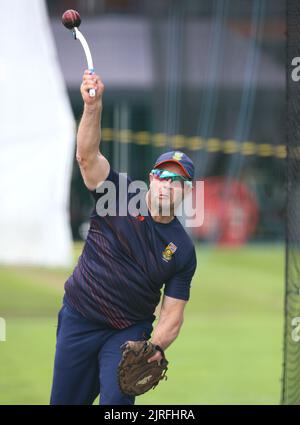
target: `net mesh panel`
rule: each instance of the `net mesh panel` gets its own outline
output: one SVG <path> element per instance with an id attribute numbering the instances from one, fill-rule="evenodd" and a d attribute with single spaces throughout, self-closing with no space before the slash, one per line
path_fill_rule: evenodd
<path id="1" fill-rule="evenodd" d="M 292 70 L 296 68 L 291 64 L 293 57 L 300 57 L 300 4 L 299 0 L 288 0 L 287 5 L 287 99 L 287 156 L 286 163 L 287 195 L 286 218 L 286 267 L 285 310 L 284 345 L 283 380 L 282 391 L 282 404 L 287 404 L 291 405 L 300 404 L 300 339 L 300 312 L 300 192 L 300 81 L 296 82 L 292 80 Z"/>

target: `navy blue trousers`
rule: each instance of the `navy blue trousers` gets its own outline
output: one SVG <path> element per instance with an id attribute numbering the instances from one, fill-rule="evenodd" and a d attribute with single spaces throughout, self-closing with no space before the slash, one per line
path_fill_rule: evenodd
<path id="1" fill-rule="evenodd" d="M 58 319 L 56 339 L 56 348 L 50 405 L 91 405 L 100 393 L 100 405 L 134 405 L 135 397 L 124 394 L 119 387 L 117 376 L 117 370 L 121 357 L 120 346 L 128 340 L 150 339 L 153 328 L 151 321 L 143 321 L 121 330 L 109 328 L 106 324 L 98 324 L 88 320 L 68 305 L 64 303 L 58 315 Z"/>

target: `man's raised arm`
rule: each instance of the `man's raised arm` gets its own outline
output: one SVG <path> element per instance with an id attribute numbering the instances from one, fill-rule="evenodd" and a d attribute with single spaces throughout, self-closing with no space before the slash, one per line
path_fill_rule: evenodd
<path id="1" fill-rule="evenodd" d="M 84 103 L 84 108 L 82 117 L 79 126 L 77 136 L 76 158 L 85 184 L 89 190 L 94 190 L 103 181 L 107 178 L 110 170 L 110 166 L 108 161 L 101 153 L 99 149 L 101 134 L 101 130 L 102 98 L 104 86 L 100 78 L 97 74 L 90 74 L 90 71 L 86 70 L 83 75 L 83 79 L 80 90 Z M 89 97 L 89 89 L 96 88 L 96 97 Z"/>

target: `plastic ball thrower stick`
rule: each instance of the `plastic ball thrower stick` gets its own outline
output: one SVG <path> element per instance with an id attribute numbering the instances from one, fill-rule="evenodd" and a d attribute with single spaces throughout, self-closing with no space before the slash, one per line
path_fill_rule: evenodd
<path id="1" fill-rule="evenodd" d="M 85 53 L 87 61 L 88 68 L 92 75 L 94 73 L 94 69 L 93 62 L 90 50 L 87 42 L 85 38 L 81 32 L 80 32 L 76 26 L 73 30 L 74 38 L 79 40 L 81 43 Z M 94 90 L 93 88 L 89 90 L 89 93 L 90 97 L 95 97 L 95 88 Z"/>
<path id="2" fill-rule="evenodd" d="M 92 57 L 88 44 L 85 38 L 78 28 L 81 22 L 80 16 L 78 12 L 74 10 L 67 10 L 62 17 L 62 22 L 64 26 L 72 31 L 75 39 L 79 40 L 82 46 L 86 56 L 88 68 L 91 74 L 94 74 L 94 69 Z M 95 97 L 96 92 L 93 87 L 89 92 L 90 97 Z"/>

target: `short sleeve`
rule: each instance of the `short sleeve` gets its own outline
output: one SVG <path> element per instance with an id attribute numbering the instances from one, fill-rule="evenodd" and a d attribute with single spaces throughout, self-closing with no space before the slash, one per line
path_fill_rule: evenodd
<path id="1" fill-rule="evenodd" d="M 127 173 L 119 173 L 111 168 L 107 177 L 97 188 L 93 190 L 88 190 L 95 201 L 95 205 L 92 214 L 93 216 L 96 212 L 99 217 L 108 216 L 116 216 L 120 214 L 120 210 L 123 215 L 127 211 L 129 199 L 128 194 L 128 187 L 132 180 L 128 177 Z"/>
<path id="2" fill-rule="evenodd" d="M 110 167 L 110 170 L 108 175 L 105 181 L 108 181 L 114 183 L 118 193 L 119 185 L 119 173 Z M 107 193 L 108 189 L 104 187 L 103 183 L 101 183 L 97 188 L 93 190 L 89 190 L 89 191 L 92 196 L 96 201 L 102 196 L 106 193 Z M 101 186 L 103 186 L 103 190 L 102 191 Z"/>
<path id="3" fill-rule="evenodd" d="M 192 253 L 184 267 L 177 272 L 175 276 L 165 283 L 164 291 L 164 295 L 174 298 L 183 300 L 188 301 L 190 296 L 190 292 L 191 282 L 195 272 L 197 264 L 195 250 L 194 247 Z"/>

